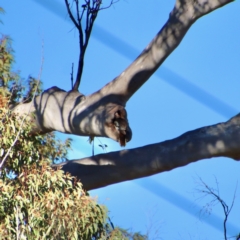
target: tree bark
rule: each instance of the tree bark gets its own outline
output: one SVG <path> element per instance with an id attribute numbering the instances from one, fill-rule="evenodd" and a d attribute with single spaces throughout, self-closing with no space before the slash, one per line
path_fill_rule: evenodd
<path id="1" fill-rule="evenodd" d="M 78 160 L 74 160 L 55 165 L 52 167 L 62 167 L 63 170 L 80 179 L 85 189 L 90 190 L 125 181 L 148 176 L 170 170 L 203 159 L 222 156 L 231 158 L 235 160 L 240 160 L 240 113 L 226 122 L 201 128 L 188 132 L 174 139 L 133 149 L 102 154 Z"/>
<path id="2" fill-rule="evenodd" d="M 122 147 L 131 139 L 132 133 L 129 125 L 125 108 L 126 103 L 131 97 L 149 78 L 179 44 L 191 26 L 197 19 L 226 4 L 233 0 L 177 0 L 167 22 L 152 41 L 130 66 L 116 78 L 98 91 L 88 96 L 84 96 L 76 91 L 66 92 L 56 87 L 50 88 L 34 99 L 32 103 L 19 104 L 12 111 L 21 114 L 29 114 L 33 121 L 33 132 L 39 132 L 43 133 L 54 131 L 92 137 L 97 136 L 109 137 L 119 142 Z M 188 132 L 175 139 L 134 149 L 99 155 L 83 159 L 70 161 L 52 167 L 61 167 L 65 172 L 69 172 L 80 179 L 87 191 L 93 189 L 124 181 L 143 177 L 169 170 L 203 159 L 222 156 L 240 160 L 240 115 L 238 115 L 226 122 Z"/>
<path id="3" fill-rule="evenodd" d="M 174 8 L 170 14 L 169 19 L 153 40 L 129 67 L 119 76 L 98 91 L 88 96 L 85 96 L 75 91 L 66 92 L 55 87 L 48 89 L 41 95 L 34 99 L 34 104 L 28 103 L 18 105 L 12 110 L 20 114 L 35 113 L 34 119 L 32 114 L 29 115 L 32 119 L 34 127 L 33 131 L 44 133 L 52 131 L 58 131 L 83 136 L 89 136 L 91 137 L 98 136 L 108 137 L 119 142 L 122 147 L 131 139 L 132 133 L 129 125 L 125 108 L 126 103 L 130 98 L 150 77 L 163 62 L 179 44 L 192 24 L 199 18 L 218 8 L 223 6 L 228 3 L 232 2 L 232 0 L 177 0 Z"/>

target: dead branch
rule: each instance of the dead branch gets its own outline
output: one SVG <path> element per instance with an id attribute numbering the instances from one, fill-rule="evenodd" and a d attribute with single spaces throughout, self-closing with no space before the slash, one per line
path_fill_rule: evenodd
<path id="1" fill-rule="evenodd" d="M 217 188 L 215 189 L 206 184 L 199 176 L 200 185 L 200 189 L 198 189 L 199 192 L 205 195 L 204 196 L 204 197 L 208 196 L 212 197 L 211 204 L 212 205 L 219 203 L 221 204 L 224 214 L 223 226 L 224 232 L 224 239 L 227 240 L 227 221 L 233 207 L 235 201 L 236 195 L 237 185 L 234 192 L 233 199 L 231 203 L 230 208 L 227 204 L 220 196 L 219 187 L 218 183 L 216 178 L 215 177 L 216 186 Z"/>
<path id="2" fill-rule="evenodd" d="M 94 23 L 97 17 L 99 11 L 105 9 L 109 8 L 112 5 L 118 1 L 111 0 L 108 6 L 104 7 L 101 7 L 102 3 L 102 0 L 85 0 L 85 4 L 80 5 L 79 7 L 79 0 L 73 0 L 74 4 L 75 2 L 76 17 L 74 17 L 74 15 L 70 7 L 69 1 L 65 0 L 65 2 L 67 9 L 68 14 L 71 20 L 77 29 L 79 33 L 79 45 L 80 51 L 78 63 L 78 67 L 76 79 L 74 84 L 72 90 L 77 91 L 78 91 L 80 84 L 83 71 L 84 63 L 84 58 L 91 34 Z M 85 21 L 85 27 L 83 32 L 83 30 L 83 21 Z"/>

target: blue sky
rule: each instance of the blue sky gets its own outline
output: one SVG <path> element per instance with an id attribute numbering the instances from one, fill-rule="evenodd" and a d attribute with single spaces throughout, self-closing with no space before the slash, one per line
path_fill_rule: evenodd
<path id="1" fill-rule="evenodd" d="M 132 148 L 177 137 L 187 131 L 224 121 L 239 112 L 240 62 L 240 18 L 239 11 L 240 3 L 237 1 L 198 20 L 189 31 L 178 48 L 169 57 L 160 69 L 130 100 L 127 105 L 130 124 L 133 131 L 133 138 L 126 148 Z M 222 228 L 223 212 L 219 204 L 214 207 L 210 215 L 201 213 L 201 209 L 210 199 L 199 199 L 201 195 L 196 192 L 198 175 L 209 185 L 215 187 L 215 177 L 218 181 L 221 196 L 230 205 L 239 176 L 240 167 L 238 162 L 225 158 L 217 158 L 209 160 L 204 160 L 167 172 L 150 177 L 122 183 L 91 191 L 91 196 L 98 196 L 98 200 L 108 206 L 112 220 L 117 225 L 144 233 L 149 230 L 154 240 L 154 231 L 158 230 L 162 239 L 223 239 Z M 1 32 L 12 36 L 16 60 L 15 69 L 21 71 L 21 76 L 26 79 L 29 75 L 38 76 L 43 55 L 44 59 L 42 77 L 45 89 L 55 85 L 66 90 L 70 89 L 70 75 L 72 62 L 78 63 L 78 34 L 68 19 L 63 0 L 31 0 L 19 1 L 7 0 L 2 5 L 6 12 L 1 18 L 4 23 L 1 27 Z M 87 52 L 84 71 L 80 91 L 86 94 L 96 91 L 123 71 L 150 41 L 166 21 L 175 1 L 140 0 L 136 1 L 122 0 L 115 5 L 99 14 Z M 76 159 L 91 155 L 92 148 L 85 137 L 70 136 L 74 138 L 73 149 L 69 156 Z M 240 231 L 240 187 L 238 187 L 234 206 L 229 218 L 229 236 L 237 234 L 236 230 Z M 95 139 L 95 152 L 103 152 L 97 144 L 104 143 L 108 145 L 107 151 L 121 150 L 119 144 L 107 139 Z"/>

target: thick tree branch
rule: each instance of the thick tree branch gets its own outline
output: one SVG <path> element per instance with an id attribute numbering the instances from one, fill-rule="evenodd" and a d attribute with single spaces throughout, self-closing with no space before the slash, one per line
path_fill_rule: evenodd
<path id="1" fill-rule="evenodd" d="M 144 50 L 128 68 L 123 71 L 120 75 L 107 85 L 101 89 L 96 94 L 100 94 L 119 95 L 119 100 L 123 107 L 130 98 L 150 77 L 179 44 L 193 23 L 199 18 L 209 13 L 214 10 L 232 2 L 232 0 L 177 0 L 174 8 L 170 14 L 168 21 L 166 23 L 156 36 Z"/>
<path id="2" fill-rule="evenodd" d="M 145 146 L 129 150 L 125 150 L 121 151 L 102 154 L 87 158 L 65 162 L 61 164 L 52 167 L 62 166 L 62 169 L 66 172 L 70 172 L 73 176 L 77 176 L 81 181 L 86 190 L 90 190 L 125 181 L 148 176 L 170 170 L 203 159 L 222 156 L 231 158 L 236 160 L 240 160 L 240 114 L 239 114 L 226 122 L 190 131 L 174 139 L 155 144 Z"/>
<path id="3" fill-rule="evenodd" d="M 109 137 L 117 141 L 123 146 L 131 139 L 131 130 L 128 123 L 127 114 L 124 108 L 126 103 L 129 99 L 148 79 L 169 55 L 179 44 L 189 28 L 198 18 L 228 3 L 232 2 L 232 0 L 177 0 L 176 4 L 167 22 L 162 29 L 153 40 L 134 62 L 118 77 L 98 91 L 88 96 L 84 96 L 76 91 L 66 92 L 55 87 L 47 90 L 40 96 L 35 99 L 34 106 L 31 110 L 36 116 L 32 119 L 35 126 L 35 132 L 43 132 L 58 131 L 77 135 L 94 137 L 97 136 Z M 14 111 L 23 114 L 29 111 L 29 104 L 21 104 L 15 107 Z M 72 90 L 77 90 L 79 83 L 77 79 Z M 93 26 L 89 23 L 88 33 L 90 34 Z M 92 14 L 90 20 L 94 21 L 96 15 Z M 67 0 L 65 0 L 67 5 L 69 10 L 69 5 Z M 74 24 L 78 27 L 76 20 Z"/>
<path id="4" fill-rule="evenodd" d="M 34 104 L 26 103 L 17 105 L 13 110 L 14 113 L 18 113 L 19 115 L 28 114 L 31 119 L 32 117 L 33 127 L 33 133 L 45 133 L 53 131 L 57 131 L 65 133 L 69 133 L 82 136 L 91 136 L 89 137 L 99 136 L 108 137 L 119 142 L 121 146 L 125 146 L 126 142 L 131 140 L 132 133 L 128 123 L 126 110 L 120 105 L 108 101 L 108 96 L 102 96 L 101 101 L 93 97 L 86 96 L 76 91 L 65 92 L 65 91 L 56 87 L 52 87 L 44 92 L 39 96 L 34 99 Z"/>

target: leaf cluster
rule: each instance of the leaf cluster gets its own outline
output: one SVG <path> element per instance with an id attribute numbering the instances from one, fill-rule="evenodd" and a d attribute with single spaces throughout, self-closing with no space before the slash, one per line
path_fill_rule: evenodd
<path id="1" fill-rule="evenodd" d="M 30 170 L 23 171 L 16 179 L 3 182 L 1 178 L 0 183 L 1 192 L 0 195 L 0 235 L 8 239 L 14 239 L 24 237 L 31 239 L 91 239 L 92 235 L 96 234 L 100 235 L 103 228 L 103 223 L 105 220 L 106 212 L 105 208 L 99 205 L 84 192 L 80 183 L 75 181 L 70 175 L 66 175 L 60 170 L 55 171 L 51 169 L 49 165 L 45 163 L 39 167 L 35 167 Z"/>
<path id="2" fill-rule="evenodd" d="M 104 229 L 107 211 L 105 207 L 98 204 L 84 191 L 80 182 L 75 178 L 68 174 L 64 174 L 61 169 L 52 169 L 51 164 L 55 159 L 65 159 L 71 142 L 68 138 L 64 143 L 56 139 L 55 134 L 39 135 L 31 135 L 31 121 L 27 118 L 22 118 L 9 112 L 9 103 L 12 95 L 10 82 L 15 80 L 20 77 L 13 78 L 11 74 L 11 66 L 14 61 L 8 38 L 1 39 L 1 73 L 0 77 L 1 83 L 0 102 L 1 106 L 0 111 L 0 162 L 1 166 L 0 171 L 0 235 L 2 239 L 104 239 L 105 231 Z M 32 93 L 36 85 L 33 78 L 31 77 L 28 92 Z M 20 93 L 19 97 L 23 98 Z"/>
<path id="3" fill-rule="evenodd" d="M 125 240 L 147 240 L 149 239 L 147 235 L 144 235 L 138 232 L 132 233 L 130 230 L 121 228 L 119 227 L 113 227 L 112 224 L 107 223 L 105 226 L 105 228 L 109 235 L 108 234 L 108 239 L 111 240 L 120 240 L 118 239 Z"/>
<path id="4" fill-rule="evenodd" d="M 1 119 L 0 126 L 0 134 L 1 132 L 0 145 L 1 161 L 7 153 L 11 146 L 18 131 L 20 131 L 19 137 L 14 146 L 10 151 L 0 174 L 0 236 L 9 239 L 25 238 L 32 239 L 47 239 L 51 238 L 58 239 L 91 239 L 92 235 L 101 236 L 106 218 L 106 211 L 105 207 L 99 205 L 87 195 L 79 181 L 59 169 L 53 170 L 50 165 L 53 159 L 57 157 L 62 158 L 66 156 L 67 148 L 70 144 L 69 141 L 62 143 L 58 140 L 56 140 L 53 134 L 45 136 L 33 136 L 30 131 L 31 129 L 30 124 L 26 122 L 24 128 L 20 128 L 21 119 L 16 116 L 8 114 L 7 109 L 0 109 L 0 115 Z M 11 170 L 16 174 L 16 178 L 9 178 L 8 175 Z"/>
<path id="5" fill-rule="evenodd" d="M 1 36 L 0 43 L 0 92 L 1 96 L 8 97 L 10 102 L 13 102 L 18 100 L 22 91 L 23 91 L 22 87 L 18 84 L 19 82 L 19 77 L 18 73 L 11 71 L 14 61 L 13 50 L 11 45 L 11 41 L 10 37 L 6 36 Z"/>
<path id="6" fill-rule="evenodd" d="M 14 62 L 14 58 L 12 46 L 12 42 L 10 37 L 2 35 L 0 39 L 0 95 L 8 98 L 9 105 L 14 104 L 21 102 L 29 102 L 32 100 L 34 93 L 39 94 L 42 92 L 42 84 L 39 80 L 29 76 L 26 84 L 22 84 L 23 80 L 19 76 L 19 72 L 12 71 L 13 66 Z"/>

